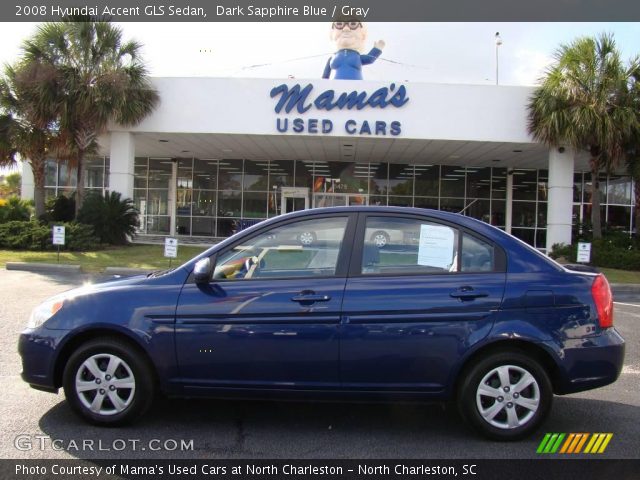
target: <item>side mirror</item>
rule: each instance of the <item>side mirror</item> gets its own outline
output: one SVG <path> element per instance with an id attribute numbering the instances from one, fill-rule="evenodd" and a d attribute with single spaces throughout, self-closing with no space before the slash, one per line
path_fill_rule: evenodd
<path id="1" fill-rule="evenodd" d="M 196 263 L 193 272 L 194 279 L 196 284 L 209 283 L 211 279 L 212 275 L 212 264 L 210 258 L 207 257 L 200 260 Z"/>

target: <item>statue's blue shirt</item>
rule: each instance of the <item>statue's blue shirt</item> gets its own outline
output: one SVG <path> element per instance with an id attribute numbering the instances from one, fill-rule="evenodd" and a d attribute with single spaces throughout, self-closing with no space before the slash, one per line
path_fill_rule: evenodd
<path id="1" fill-rule="evenodd" d="M 355 50 L 347 49 L 340 50 L 330 57 L 325 67 L 322 78 L 329 79 L 362 80 L 362 66 L 373 63 L 382 53 L 380 49 L 374 47 L 368 54 L 361 54 Z"/>

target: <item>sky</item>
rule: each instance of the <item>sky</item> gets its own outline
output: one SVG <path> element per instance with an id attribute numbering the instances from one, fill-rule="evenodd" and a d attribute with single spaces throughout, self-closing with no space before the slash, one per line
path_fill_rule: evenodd
<path id="1" fill-rule="evenodd" d="M 496 56 L 495 33 L 500 32 L 502 43 L 498 50 L 498 79 L 500 85 L 534 85 L 552 60 L 554 51 L 563 43 L 568 43 L 578 37 L 606 32 L 613 34 L 625 60 L 640 55 L 640 23 L 369 23 L 367 44 L 372 47 L 375 40 L 382 39 L 386 42 L 381 58 L 364 70 L 365 79 L 441 83 L 496 84 Z M 329 37 L 330 23 L 276 23 L 272 22 L 254 23 L 119 23 L 127 40 L 134 39 L 143 44 L 143 57 L 151 76 L 195 76 L 285 78 L 290 76 L 307 79 L 320 78 L 327 59 L 334 49 Z M 36 30 L 37 23 L 0 23 L 0 65 L 13 62 L 19 57 L 21 42 Z"/>

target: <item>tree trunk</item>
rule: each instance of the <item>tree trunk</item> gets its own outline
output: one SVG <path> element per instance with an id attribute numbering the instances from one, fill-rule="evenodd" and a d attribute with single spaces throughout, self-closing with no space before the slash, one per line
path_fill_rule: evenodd
<path id="1" fill-rule="evenodd" d="M 635 234 L 637 238 L 640 233 L 640 178 L 633 178 L 634 188 L 634 199 L 635 203 L 634 216 L 634 224 L 632 230 Z"/>
<path id="2" fill-rule="evenodd" d="M 84 156 L 84 151 L 80 150 L 77 155 L 76 164 L 77 174 L 76 199 L 75 210 L 75 214 L 76 220 L 79 214 L 84 198 L 84 184 L 83 180 L 84 174 L 83 164 Z"/>
<path id="3" fill-rule="evenodd" d="M 45 186 L 44 188 L 45 180 L 45 161 L 43 160 L 32 162 L 31 167 L 34 178 L 34 193 L 35 217 L 39 220 L 45 213 Z"/>
<path id="4" fill-rule="evenodd" d="M 599 187 L 599 163 L 596 158 L 592 158 L 590 162 L 591 172 L 591 218 L 593 238 L 598 239 L 602 238 L 601 223 Z"/>

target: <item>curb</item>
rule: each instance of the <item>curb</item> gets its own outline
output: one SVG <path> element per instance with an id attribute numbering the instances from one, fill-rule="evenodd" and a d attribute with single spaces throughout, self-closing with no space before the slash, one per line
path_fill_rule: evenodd
<path id="1" fill-rule="evenodd" d="M 137 275 L 146 274 L 156 270 L 150 269 L 146 269 L 123 267 L 106 267 L 103 274 L 110 275 L 133 276 Z"/>
<path id="2" fill-rule="evenodd" d="M 81 273 L 81 266 L 79 265 L 60 264 L 20 262 L 6 262 L 6 270 L 13 270 L 37 272 Z"/>

